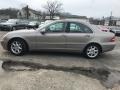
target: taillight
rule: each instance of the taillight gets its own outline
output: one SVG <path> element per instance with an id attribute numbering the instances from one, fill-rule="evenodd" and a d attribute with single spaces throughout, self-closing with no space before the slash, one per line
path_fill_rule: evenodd
<path id="1" fill-rule="evenodd" d="M 110 30 L 101 30 L 104 32 L 108 32 Z"/>
<path id="2" fill-rule="evenodd" d="M 116 41 L 116 37 L 115 36 L 109 41 L 111 42 L 115 42 Z"/>

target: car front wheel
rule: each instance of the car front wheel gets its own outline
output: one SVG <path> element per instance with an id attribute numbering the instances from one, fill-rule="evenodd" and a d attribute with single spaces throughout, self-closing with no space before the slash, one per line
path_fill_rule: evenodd
<path id="1" fill-rule="evenodd" d="M 9 47 L 9 51 L 13 54 L 18 56 L 21 55 L 25 54 L 27 46 L 26 48 L 26 46 L 25 42 L 22 40 L 14 40 L 10 42 Z"/>
<path id="2" fill-rule="evenodd" d="M 100 47 L 98 45 L 92 44 L 90 45 L 88 45 L 85 50 L 84 53 L 84 55 L 88 58 L 92 59 L 96 58 L 100 55 L 101 51 Z"/>

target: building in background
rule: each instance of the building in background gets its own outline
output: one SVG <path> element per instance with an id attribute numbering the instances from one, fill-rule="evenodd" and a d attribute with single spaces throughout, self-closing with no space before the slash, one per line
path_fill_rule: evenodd
<path id="1" fill-rule="evenodd" d="M 73 14 L 59 13 L 61 14 L 56 14 L 53 18 L 53 20 L 66 19 L 78 20 L 85 21 L 89 22 L 89 19 L 85 16 L 71 15 Z M 42 20 L 50 20 L 50 15 L 48 14 L 43 14 L 42 16 Z"/>
<path id="2" fill-rule="evenodd" d="M 38 11 L 32 9 L 27 6 L 18 11 L 17 16 L 18 19 L 24 19 L 37 20 L 41 21 L 50 20 L 50 15 L 45 13 L 40 13 L 42 12 Z M 61 14 L 56 14 L 53 18 L 53 20 L 66 19 L 79 20 L 89 22 L 89 20 L 86 16 L 82 16 L 67 14 L 63 13 Z"/>
<path id="3" fill-rule="evenodd" d="M 17 18 L 22 19 L 26 19 L 37 20 L 41 20 L 42 18 L 41 12 L 28 8 L 28 7 L 29 6 L 25 7 L 20 10 L 19 11 L 17 14 Z"/>
<path id="4" fill-rule="evenodd" d="M 13 18 L 11 19 L 16 18 L 17 18 L 17 14 L 19 10 L 14 8 L 7 8 L 5 9 L 0 9 L 0 19 L 8 19 Z"/>
<path id="5" fill-rule="evenodd" d="M 105 18 L 105 25 L 112 26 L 120 26 L 120 17 L 116 17 L 113 16 Z"/>
<path id="6" fill-rule="evenodd" d="M 89 22 L 92 24 L 97 25 L 105 25 L 105 19 L 101 19 L 99 18 L 95 19 L 93 18 L 89 18 Z"/>
<path id="7" fill-rule="evenodd" d="M 82 21 L 89 22 L 89 19 L 85 16 L 72 15 L 66 15 L 62 14 L 64 15 L 60 15 L 60 19 L 67 19 L 78 20 Z"/>
<path id="8" fill-rule="evenodd" d="M 119 17 L 115 17 L 111 16 L 110 17 L 102 18 L 103 19 L 98 19 L 90 18 L 89 20 L 91 24 L 99 25 L 112 26 L 120 26 L 120 18 Z"/>

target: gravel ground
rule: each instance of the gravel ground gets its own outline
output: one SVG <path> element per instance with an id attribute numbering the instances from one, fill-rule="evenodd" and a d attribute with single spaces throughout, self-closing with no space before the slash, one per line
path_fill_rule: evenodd
<path id="1" fill-rule="evenodd" d="M 40 71 L 36 71 L 28 72 L 30 71 L 22 72 L 18 72 L 6 73 L 6 75 L 2 76 L 1 74 L 0 78 L 0 90 L 106 90 L 100 83 L 98 80 L 92 79 L 85 76 L 71 73 L 61 72 L 63 71 L 43 70 L 38 70 Z"/>
<path id="2" fill-rule="evenodd" d="M 119 83 L 114 85 L 115 86 L 111 89 L 108 89 L 103 86 L 100 82 L 99 80 L 92 78 L 79 74 L 61 71 L 48 70 L 42 69 L 44 70 L 32 71 L 17 71 L 13 72 L 9 71 L 9 72 L 3 70 L 3 72 L 1 69 L 0 80 L 0 90 L 42 90 L 120 90 L 120 88 Z M 117 40 L 117 44 L 115 50 L 112 51 L 107 53 L 102 54 L 98 59 L 90 60 L 85 58 L 78 54 L 68 53 L 59 53 L 41 52 L 31 52 L 26 55 L 22 56 L 16 56 L 12 55 L 8 52 L 3 50 L 0 45 L 0 60 L 4 61 L 8 60 L 17 61 L 23 61 L 37 63 L 43 65 L 47 65 L 45 66 L 51 65 L 65 67 L 82 67 L 87 68 L 85 67 L 103 68 L 107 68 L 111 70 L 120 71 L 120 39 L 118 36 Z M 2 36 L 7 32 L 0 32 L 0 39 Z"/>

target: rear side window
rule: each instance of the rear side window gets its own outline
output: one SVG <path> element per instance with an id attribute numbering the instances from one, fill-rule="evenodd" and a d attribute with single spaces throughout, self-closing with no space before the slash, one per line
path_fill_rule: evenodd
<path id="1" fill-rule="evenodd" d="M 82 32 L 82 28 L 78 25 L 75 23 L 70 23 L 70 32 Z"/>
<path id="2" fill-rule="evenodd" d="M 68 27 L 68 32 L 75 33 L 92 33 L 92 30 L 88 27 L 87 26 L 80 23 L 72 22 L 69 22 L 68 25 L 67 29 Z"/>

